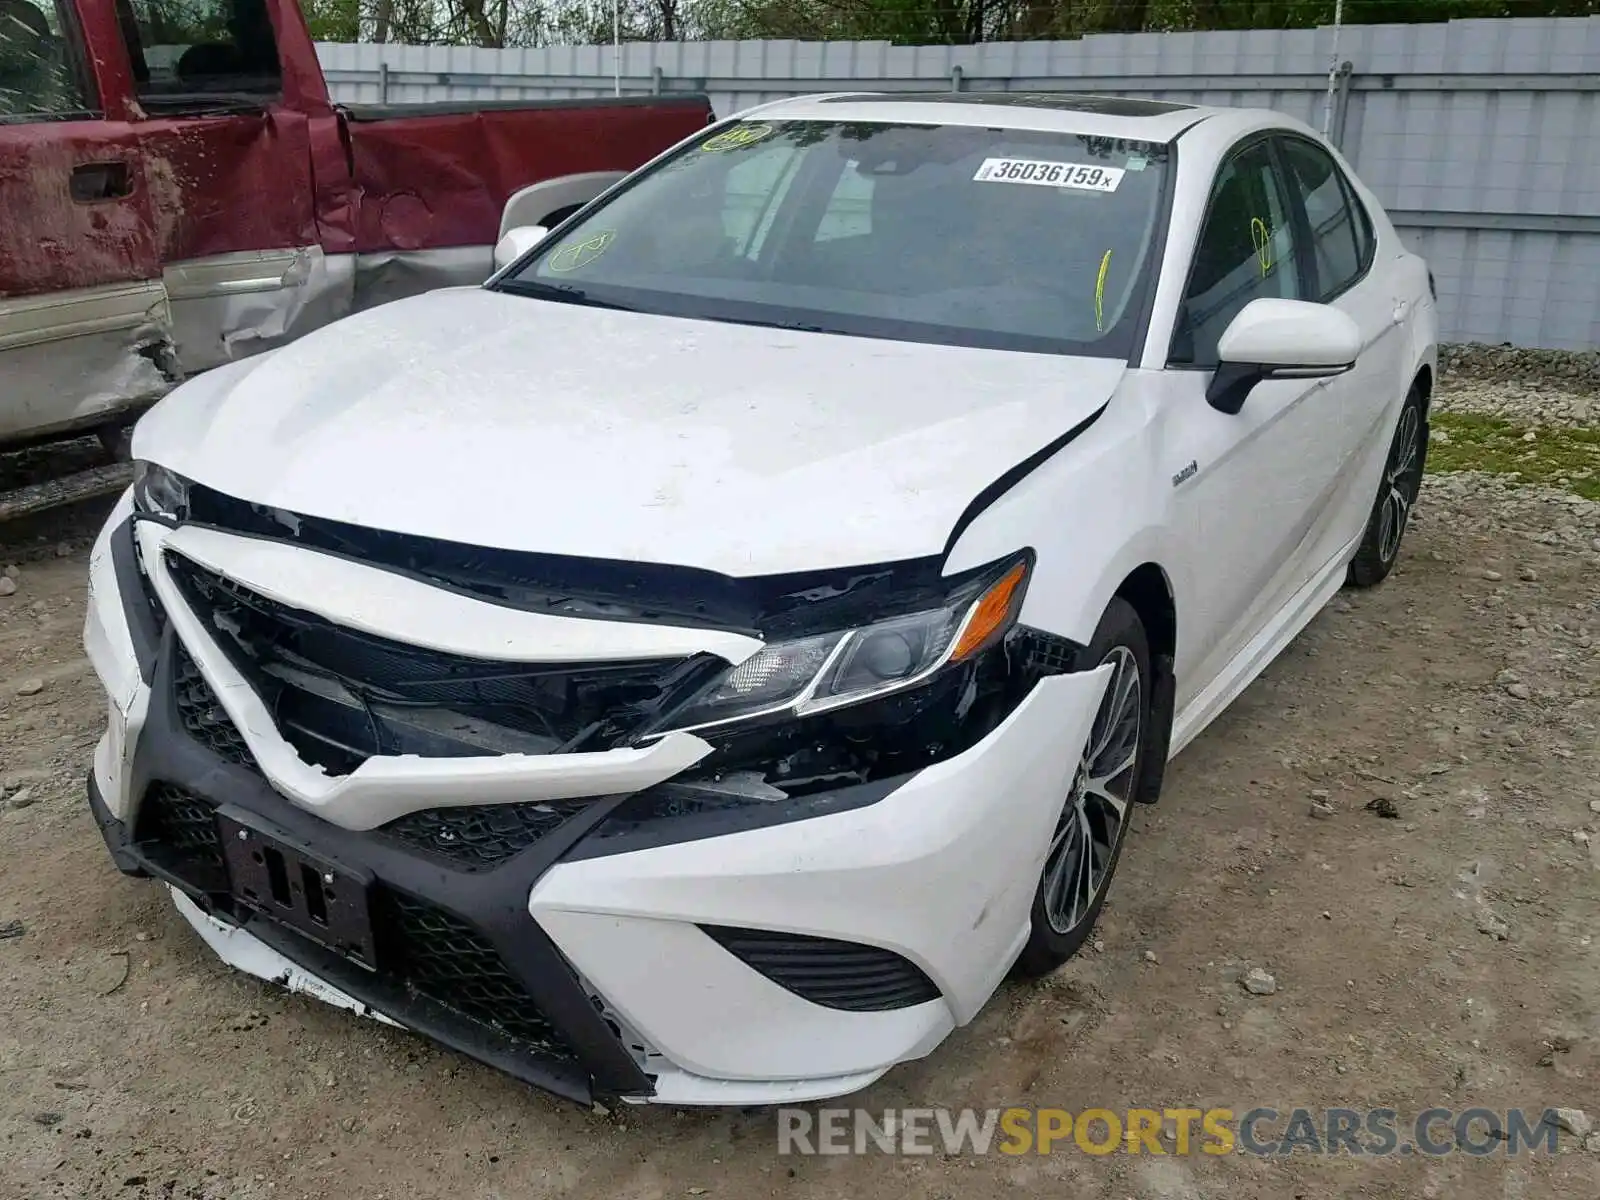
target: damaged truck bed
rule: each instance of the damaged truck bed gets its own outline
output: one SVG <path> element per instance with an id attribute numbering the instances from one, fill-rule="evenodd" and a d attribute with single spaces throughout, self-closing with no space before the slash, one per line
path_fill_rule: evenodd
<path id="1" fill-rule="evenodd" d="M 337 107 L 331 102 L 304 19 L 294 0 L 202 0 L 170 14 L 130 0 L 0 0 L 0 348 L 0 449 L 98 431 L 112 451 L 120 428 L 181 379 L 271 349 L 348 313 L 431 288 L 478 283 L 488 276 L 504 220 L 552 226 L 647 160 L 713 119 L 701 96 L 439 105 Z M 0 495 L 0 519 L 124 485 L 126 472 L 114 466 Z"/>

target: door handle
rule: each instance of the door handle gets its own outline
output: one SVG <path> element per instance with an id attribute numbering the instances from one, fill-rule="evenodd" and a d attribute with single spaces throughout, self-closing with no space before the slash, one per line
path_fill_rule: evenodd
<path id="1" fill-rule="evenodd" d="M 72 200 L 79 203 L 88 203 L 123 198 L 131 194 L 132 186 L 128 165 L 125 161 L 116 160 L 81 164 L 71 170 L 69 189 Z"/>

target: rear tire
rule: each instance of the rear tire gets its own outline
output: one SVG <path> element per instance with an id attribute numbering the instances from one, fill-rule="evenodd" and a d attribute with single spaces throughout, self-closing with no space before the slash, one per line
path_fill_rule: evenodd
<path id="1" fill-rule="evenodd" d="M 540 222 L 541 226 L 547 230 L 552 230 L 582 208 L 582 204 L 568 206 L 557 210 L 545 216 Z"/>
<path id="2" fill-rule="evenodd" d="M 1119 596 L 1110 603 L 1081 659 L 1083 670 L 1110 663 L 1114 668 L 1091 728 L 1071 790 L 1062 807 L 1032 905 L 1030 937 L 1017 961 L 1016 974 L 1032 977 L 1048 974 L 1070 958 L 1087 940 L 1103 906 L 1123 845 L 1151 739 L 1152 673 L 1147 635 L 1135 610 Z"/>
<path id="3" fill-rule="evenodd" d="M 1426 455 L 1428 432 L 1421 388 L 1414 383 L 1401 410 L 1372 511 L 1361 543 L 1348 569 L 1347 582 L 1356 587 L 1365 588 L 1375 586 L 1386 578 L 1397 561 L 1400 547 L 1419 493 Z"/>
<path id="4" fill-rule="evenodd" d="M 115 461 L 124 462 L 132 460 L 131 447 L 133 429 L 133 423 L 104 426 L 95 432 L 105 452 Z"/>

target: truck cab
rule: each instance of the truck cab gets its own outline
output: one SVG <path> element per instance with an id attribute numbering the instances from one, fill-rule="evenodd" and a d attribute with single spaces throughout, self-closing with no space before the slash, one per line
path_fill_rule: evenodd
<path id="1" fill-rule="evenodd" d="M 509 210 L 521 224 L 555 224 L 635 168 L 714 119 L 704 96 L 404 105 L 337 105 L 331 100 L 304 17 L 294 0 L 195 0 L 179 6 L 147 0 L 0 0 L 0 447 L 118 426 L 185 377 L 270 349 L 350 312 L 427 289 L 483 281 Z"/>

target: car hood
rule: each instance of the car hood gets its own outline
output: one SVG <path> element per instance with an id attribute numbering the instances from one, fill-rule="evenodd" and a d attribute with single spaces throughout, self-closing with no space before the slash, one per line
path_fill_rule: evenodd
<path id="1" fill-rule="evenodd" d="M 745 577 L 938 555 L 965 509 L 991 483 L 1104 406 L 1125 370 L 1123 362 L 942 346 L 681 319 L 548 302 L 475 288 L 439 290 L 342 320 L 277 351 L 216 370 L 180 387 L 149 412 L 135 433 L 134 452 L 222 492 L 260 504 L 368 527 L 503 549 L 684 565 Z"/>

